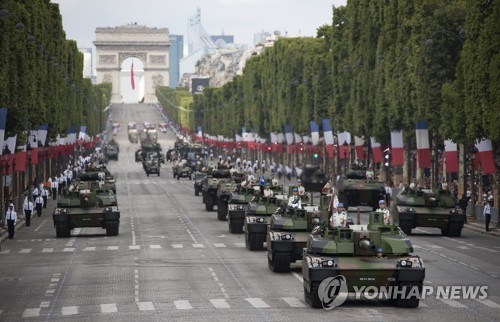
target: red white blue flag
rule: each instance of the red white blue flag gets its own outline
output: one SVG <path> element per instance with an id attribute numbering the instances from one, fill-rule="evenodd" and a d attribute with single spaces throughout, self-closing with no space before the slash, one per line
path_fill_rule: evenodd
<path id="1" fill-rule="evenodd" d="M 429 143 L 428 126 L 426 120 L 416 122 L 416 131 L 417 153 L 418 168 L 431 168 L 431 156 Z"/>

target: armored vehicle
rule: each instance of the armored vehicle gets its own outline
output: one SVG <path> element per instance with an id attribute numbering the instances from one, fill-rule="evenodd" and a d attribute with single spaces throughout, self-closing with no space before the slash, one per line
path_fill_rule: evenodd
<path id="1" fill-rule="evenodd" d="M 240 189 L 231 193 L 230 198 L 228 202 L 228 215 L 227 215 L 229 227 L 229 231 L 234 234 L 235 233 L 243 233 L 243 229 L 244 225 L 246 209 L 248 204 L 255 196 L 260 194 L 260 186 L 251 186 L 249 187 L 240 187 Z"/>
<path id="2" fill-rule="evenodd" d="M 300 176 L 300 181 L 301 179 L 302 184 L 307 191 L 314 192 L 320 192 L 321 190 L 329 180 L 328 175 L 321 171 L 319 166 L 315 166 L 313 165 L 307 164 L 303 170 Z"/>
<path id="3" fill-rule="evenodd" d="M 101 181 L 99 184 L 100 188 L 105 191 L 110 190 L 116 195 L 116 183 L 114 178 L 108 170 L 104 167 L 97 168 L 99 167 L 88 166 L 83 172 L 79 173 L 76 178 L 74 186 L 76 186 L 79 182 L 86 181 L 94 181 L 96 182 Z M 72 188 L 75 189 L 77 188 Z"/>
<path id="4" fill-rule="evenodd" d="M 396 306 L 403 307 L 417 307 L 419 303 L 419 293 L 414 291 L 421 291 L 425 275 L 425 267 L 421 258 L 412 254 L 413 248 L 409 239 L 396 225 L 383 225 L 383 213 L 371 212 L 369 216 L 369 224 L 354 226 L 350 228 L 339 228 L 331 230 L 327 228 L 319 229 L 315 228 L 309 237 L 303 254 L 302 267 L 305 300 L 313 307 L 317 308 L 328 304 L 319 294 L 321 281 L 334 277 L 340 284 L 338 289 L 348 292 L 353 292 L 362 287 L 387 288 L 392 287 L 398 290 L 391 299 Z"/>
<path id="5" fill-rule="evenodd" d="M 366 173 L 367 172 L 366 168 L 359 167 L 348 170 L 346 174 L 339 179 L 338 184 L 338 194 L 339 202 L 344 203 L 346 209 L 353 210 L 353 208 L 360 208 L 361 211 L 372 211 L 378 209 L 378 201 L 385 198 L 385 188 L 383 182 L 371 180 L 367 180 Z"/>
<path id="6" fill-rule="evenodd" d="M 263 249 L 264 243 L 266 240 L 267 228 L 270 221 L 271 215 L 278 211 L 286 202 L 287 198 L 286 195 L 276 195 L 272 197 L 267 197 L 261 196 L 258 201 L 252 201 L 248 204 L 245 219 L 245 237 L 246 247 L 250 250 L 259 250 Z"/>
<path id="7" fill-rule="evenodd" d="M 104 150 L 104 155 L 105 155 L 107 159 L 113 159 L 117 161 L 118 161 L 119 149 L 118 143 L 112 139 L 105 145 Z"/>
<path id="8" fill-rule="evenodd" d="M 158 158 L 159 156 L 160 163 L 165 163 L 165 159 L 163 153 L 162 155 L 162 150 L 161 145 L 157 143 L 153 143 L 147 140 L 143 142 L 141 142 L 141 148 L 136 151 L 135 154 L 135 161 L 138 162 L 142 162 L 145 158 L 148 153 L 153 152 L 158 153 Z"/>
<path id="9" fill-rule="evenodd" d="M 314 223 L 319 221 L 328 222 L 328 212 L 319 210 L 318 206 L 307 206 L 303 209 L 293 208 L 287 208 L 283 213 L 276 213 L 271 216 L 269 228 L 267 235 L 268 265 L 273 272 L 286 272 L 290 271 L 290 264 L 302 259 L 303 251 L 307 244 L 307 240 L 310 233 L 314 227 Z"/>
<path id="10" fill-rule="evenodd" d="M 206 177 L 207 177 L 207 173 L 203 172 L 195 172 L 194 175 L 194 193 L 197 197 L 202 190 L 203 188 L 203 183 Z"/>
<path id="11" fill-rule="evenodd" d="M 153 173 L 158 175 L 159 177 L 160 175 L 160 168 L 159 153 L 155 152 L 148 152 L 145 159 L 143 161 L 143 166 L 144 170 L 148 176 Z"/>
<path id="12" fill-rule="evenodd" d="M 237 189 L 237 185 L 235 182 L 228 179 L 221 179 L 218 184 L 217 193 L 217 216 L 218 220 L 223 221 L 227 220 L 228 210 L 228 203 L 232 192 Z"/>
<path id="13" fill-rule="evenodd" d="M 130 142 L 133 143 L 138 143 L 139 139 L 139 135 L 136 129 L 130 129 L 128 133 L 128 137 Z"/>
<path id="14" fill-rule="evenodd" d="M 190 178 L 188 179 L 192 180 L 192 171 L 191 167 L 188 166 L 187 163 L 180 163 L 174 167 L 174 177 L 176 177 L 179 181 L 181 177 L 184 178 Z"/>
<path id="15" fill-rule="evenodd" d="M 157 130 L 153 128 L 152 130 L 151 128 L 147 130 L 147 136 L 150 141 L 154 144 L 156 144 L 158 140 L 158 135 Z"/>
<path id="16" fill-rule="evenodd" d="M 221 179 L 230 179 L 230 173 L 228 169 L 218 169 L 212 171 L 211 174 L 206 177 L 203 186 L 202 195 L 203 193 L 203 201 L 205 204 L 205 209 L 208 211 L 213 211 L 214 205 L 218 205 L 217 194 L 218 184 Z"/>
<path id="17" fill-rule="evenodd" d="M 117 206 L 116 197 L 112 191 L 106 190 L 99 188 L 99 182 L 91 181 L 86 182 L 82 181 L 74 185 L 72 189 L 68 189 L 66 195 L 59 199 L 57 206 L 53 214 L 53 218 L 57 238 L 69 237 L 72 229 L 80 227 L 100 227 L 106 230 L 106 235 L 110 236 L 114 236 L 118 235 L 119 231 L 120 213 Z"/>
<path id="18" fill-rule="evenodd" d="M 440 228 L 443 236 L 457 237 L 461 236 L 461 232 L 465 221 L 465 215 L 459 207 L 455 206 L 456 202 L 454 196 L 448 191 L 434 191 L 423 189 L 414 189 L 407 187 L 400 192 L 396 197 L 391 209 L 391 213 L 394 217 L 394 221 L 399 223 L 399 227 L 407 234 L 411 234 L 412 229 L 418 227 L 429 227 Z"/>

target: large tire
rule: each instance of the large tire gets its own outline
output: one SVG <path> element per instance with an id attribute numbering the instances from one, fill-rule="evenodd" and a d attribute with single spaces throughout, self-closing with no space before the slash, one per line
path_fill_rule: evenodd
<path id="1" fill-rule="evenodd" d="M 246 247 L 250 250 L 254 251 L 257 250 L 261 250 L 264 248 L 263 245 L 265 239 L 263 234 L 254 234 L 246 233 L 245 239 L 246 241 Z"/>
<path id="2" fill-rule="evenodd" d="M 399 307 L 410 308 L 414 308 L 419 306 L 419 297 L 417 293 L 416 296 L 412 296 L 411 298 L 407 298 L 410 291 L 412 287 L 419 287 L 420 291 L 419 294 L 421 294 L 422 290 L 422 283 L 411 283 L 408 282 L 404 283 L 399 283 L 398 288 L 406 287 L 406 291 L 405 294 L 400 294 L 400 295 L 404 295 L 404 299 L 400 296 L 396 299 L 394 299 L 394 302 L 395 306 Z"/>
<path id="3" fill-rule="evenodd" d="M 66 238 L 70 237 L 70 231 L 69 226 L 67 222 L 58 222 L 56 225 L 56 237 L 59 238 Z"/>
<path id="4" fill-rule="evenodd" d="M 320 282 L 311 282 L 311 285 L 310 292 L 307 291 L 306 285 L 306 281 L 304 281 L 304 294 L 306 302 L 314 308 L 321 308 L 322 304 L 318 294 L 318 290 L 319 288 Z"/>
<path id="5" fill-rule="evenodd" d="M 443 230 L 447 233 L 446 236 L 453 237 L 461 237 L 462 227 L 461 223 L 450 223 L 447 228 L 448 229 L 442 229 L 442 232 L 444 236 Z"/>
<path id="6" fill-rule="evenodd" d="M 115 222 L 111 223 L 107 223 L 106 226 L 106 235 L 109 236 L 117 236 L 119 233 L 119 222 Z"/>
<path id="7" fill-rule="evenodd" d="M 268 265 L 270 269 L 274 272 L 289 272 L 290 270 L 291 258 L 291 253 L 289 252 L 276 252 L 272 253 L 268 253 Z"/>
<path id="8" fill-rule="evenodd" d="M 243 222 L 239 221 L 230 221 L 229 219 L 229 232 L 235 234 L 243 233 Z"/>
<path id="9" fill-rule="evenodd" d="M 213 211 L 214 207 L 214 201 L 212 197 L 211 196 L 207 196 L 206 199 L 205 207 L 206 211 Z"/>
<path id="10" fill-rule="evenodd" d="M 403 232 L 407 235 L 411 235 L 412 227 L 412 226 L 411 222 L 407 221 L 400 221 L 399 224 L 399 226 Z"/>
<path id="11" fill-rule="evenodd" d="M 226 221 L 227 219 L 227 211 L 228 207 L 227 204 L 222 201 L 220 201 L 217 208 L 217 217 L 219 221 Z"/>

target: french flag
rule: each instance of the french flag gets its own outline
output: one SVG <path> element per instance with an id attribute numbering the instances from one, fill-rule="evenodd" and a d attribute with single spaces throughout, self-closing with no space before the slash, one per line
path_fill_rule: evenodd
<path id="1" fill-rule="evenodd" d="M 404 163 L 404 153 L 403 138 L 403 134 L 402 130 L 398 131 L 392 131 L 391 134 L 392 157 L 392 166 L 402 166 Z"/>
<path id="2" fill-rule="evenodd" d="M 78 138 L 79 140 L 83 140 L 85 139 L 86 131 L 87 127 L 85 126 L 80 126 L 80 129 Z"/>
<path id="3" fill-rule="evenodd" d="M 351 140 L 351 136 L 349 132 L 338 132 L 338 136 L 339 152 L 339 158 L 341 159 L 345 159 L 349 157 L 350 148 Z"/>
<path id="4" fill-rule="evenodd" d="M 486 139 L 482 139 L 482 140 L 475 144 L 478 151 L 479 161 L 481 165 L 482 171 L 485 174 L 493 174 L 496 172 L 492 144 L 491 140 Z"/>
<path id="5" fill-rule="evenodd" d="M 43 148 L 45 146 L 47 135 L 48 129 L 48 125 L 46 124 L 42 125 L 41 125 L 38 130 L 38 134 L 39 146 L 40 144 Z"/>
<path id="6" fill-rule="evenodd" d="M 3 144 L 5 137 L 6 122 L 7 112 L 7 108 L 0 108 L 0 142 Z M 3 153 L 3 147 L 4 149 L 3 145 L 0 153 L 1 156 Z"/>
<path id="7" fill-rule="evenodd" d="M 459 171 L 458 153 L 457 144 L 455 143 L 451 140 L 445 140 L 444 143 L 445 148 L 446 170 L 447 173 L 455 173 Z"/>
<path id="8" fill-rule="evenodd" d="M 334 140 L 332 130 L 330 126 L 330 122 L 329 119 L 323 119 L 322 122 L 323 131 L 324 135 L 324 141 L 327 146 L 329 145 L 333 145 L 334 144 Z"/>
<path id="9" fill-rule="evenodd" d="M 373 162 L 376 163 L 381 163 L 383 159 L 381 144 L 379 142 L 378 143 L 374 137 L 371 137 L 370 140 L 373 157 Z"/>
<path id="10" fill-rule="evenodd" d="M 416 121 L 416 132 L 417 152 L 418 168 L 431 168 L 431 157 L 429 143 L 428 126 L 427 121 L 423 120 L 424 121 Z"/>
<path id="11" fill-rule="evenodd" d="M 364 138 L 356 136 L 355 137 L 355 147 L 357 158 L 358 159 L 363 160 L 365 159 L 364 150 Z"/>
<path id="12" fill-rule="evenodd" d="M 314 121 L 310 121 L 310 125 L 312 142 L 313 145 L 318 145 L 319 141 L 319 128 L 318 124 Z"/>
<path id="13" fill-rule="evenodd" d="M 288 145 L 292 145 L 293 143 L 294 138 L 294 134 L 293 134 L 291 126 L 289 124 L 285 124 L 284 127 L 285 136 L 287 144 Z"/>

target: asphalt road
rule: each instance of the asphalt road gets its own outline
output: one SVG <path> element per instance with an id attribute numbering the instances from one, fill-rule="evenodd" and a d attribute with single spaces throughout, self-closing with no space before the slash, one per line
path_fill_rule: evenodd
<path id="1" fill-rule="evenodd" d="M 106 237 L 104 230 L 92 228 L 75 229 L 69 239 L 56 239 L 49 211 L 35 219 L 31 227 L 22 229 L 16 233 L 15 239 L 4 242 L 0 256 L 0 321 L 22 321 L 26 320 L 47 321 L 162 321 L 173 320 L 196 321 L 301 321 L 327 319 L 362 321 L 380 320 L 393 321 L 484 321 L 500 319 L 500 245 L 497 238 L 465 229 L 461 238 L 445 238 L 432 229 L 420 229 L 411 237 L 416 252 L 426 263 L 426 285 L 488 285 L 488 300 L 441 300 L 427 297 L 417 309 L 398 309 L 382 301 L 351 301 L 331 311 L 310 308 L 304 301 L 300 266 L 295 263 L 293 273 L 275 274 L 267 268 L 266 251 L 250 252 L 244 246 L 244 235 L 229 234 L 227 223 L 218 221 L 215 212 L 206 212 L 200 197 L 194 197 L 193 182 L 188 179 L 174 180 L 170 165 L 164 165 L 160 176 L 145 176 L 141 164 L 133 162 L 136 146 L 127 142 L 126 125 L 129 121 L 159 123 L 161 119 L 158 111 L 147 105 L 113 106 L 113 120 L 122 123 L 117 138 L 120 145 L 119 162 L 109 162 L 108 168 L 116 176 L 118 198 L 121 214 L 120 234 L 116 237 Z M 172 132 L 158 135 L 164 151 L 174 143 Z"/>

